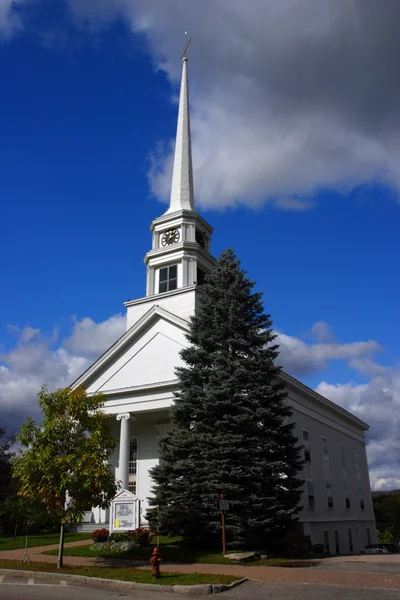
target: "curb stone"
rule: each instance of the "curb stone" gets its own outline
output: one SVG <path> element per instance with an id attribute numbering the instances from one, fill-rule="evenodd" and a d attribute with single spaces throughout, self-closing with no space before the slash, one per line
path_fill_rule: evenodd
<path id="1" fill-rule="evenodd" d="M 242 578 L 236 581 L 235 581 L 230 584 L 214 584 L 210 587 L 212 587 L 212 593 L 217 594 L 215 593 L 220 593 L 225 591 L 230 590 L 247 581 L 248 581 L 248 578 Z"/>
<path id="2" fill-rule="evenodd" d="M 212 589 L 212 585 L 208 584 L 202 584 L 200 585 L 176 585 L 172 586 L 174 592 L 188 594 L 200 595 L 209 594 L 213 593 Z"/>
<path id="3" fill-rule="evenodd" d="M 229 590 L 247 581 L 247 578 L 243 578 L 230 584 L 210 584 L 188 585 L 176 585 L 170 586 L 157 584 L 141 583 L 130 581 L 93 577 L 89 577 L 65 573 L 61 573 L 34 571 L 11 569 L 0 569 L 0 575 L 6 575 L 18 577 L 33 576 L 39 579 L 61 579 L 82 584 L 95 584 L 109 587 L 137 589 L 153 591 L 156 589 L 162 591 L 200 595 L 219 593 Z"/>

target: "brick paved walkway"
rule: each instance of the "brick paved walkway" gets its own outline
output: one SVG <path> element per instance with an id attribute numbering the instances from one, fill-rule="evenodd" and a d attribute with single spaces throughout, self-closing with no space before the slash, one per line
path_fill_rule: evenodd
<path id="1" fill-rule="evenodd" d="M 354 561 L 357 557 L 336 557 L 335 562 L 346 562 L 346 571 L 342 572 L 338 570 L 332 571 L 321 568 L 297 568 L 259 567 L 244 565 L 194 564 L 170 564 L 162 563 L 162 568 L 168 572 L 223 574 L 238 576 L 260 581 L 275 583 L 298 583 L 318 585 L 328 585 L 364 588 L 376 588 L 400 590 L 400 563 L 398 575 L 385 573 L 377 574 L 371 573 L 349 572 L 349 562 Z M 64 564 L 70 566 L 85 566 L 89 565 L 104 566 L 128 566 L 142 568 L 149 568 L 140 563 L 136 563 L 114 559 L 64 556 Z M 45 562 L 54 564 L 57 560 L 57 556 L 49 556 L 41 552 L 58 548 L 58 545 L 35 547 L 28 549 L 29 557 L 32 562 Z M 0 559 L 6 559 L 21 560 L 23 549 L 8 551 L 0 551 Z M 66 543 L 65 548 L 91 544 L 90 540 Z M 367 560 L 362 556 L 363 561 Z"/>

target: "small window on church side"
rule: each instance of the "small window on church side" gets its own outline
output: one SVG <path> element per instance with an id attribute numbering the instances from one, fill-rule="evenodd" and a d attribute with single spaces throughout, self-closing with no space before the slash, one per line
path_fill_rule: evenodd
<path id="1" fill-rule="evenodd" d="M 129 460 L 129 477 L 128 490 L 134 494 L 136 494 L 136 487 L 137 465 L 137 439 L 130 439 Z"/>
<path id="2" fill-rule="evenodd" d="M 177 289 L 177 265 L 172 265 L 170 266 L 161 268 L 159 274 L 159 293 L 170 291 Z"/>
<path id="3" fill-rule="evenodd" d="M 304 451 L 304 460 L 307 462 L 311 462 L 310 441 L 309 433 L 308 430 L 303 429 L 302 431 L 302 435 Z"/>

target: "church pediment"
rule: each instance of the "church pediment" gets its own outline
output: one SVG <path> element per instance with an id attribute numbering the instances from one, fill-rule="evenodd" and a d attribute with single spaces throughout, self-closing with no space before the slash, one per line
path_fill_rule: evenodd
<path id="1" fill-rule="evenodd" d="M 154 306 L 138 321 L 112 346 L 71 386 L 75 389 L 80 386 L 85 387 L 88 393 L 102 392 L 106 394 L 111 391 L 172 381 L 175 379 L 175 368 L 181 364 L 180 352 L 187 344 L 186 336 L 189 326 L 188 322 L 157 306 Z"/>

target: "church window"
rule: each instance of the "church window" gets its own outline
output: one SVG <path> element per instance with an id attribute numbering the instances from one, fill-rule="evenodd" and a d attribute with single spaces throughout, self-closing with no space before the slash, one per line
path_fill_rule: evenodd
<path id="1" fill-rule="evenodd" d="M 309 433 L 307 430 L 303 429 L 302 431 L 302 435 L 304 450 L 304 458 L 306 462 L 311 462 L 310 442 Z"/>
<path id="2" fill-rule="evenodd" d="M 325 553 L 329 555 L 330 553 L 330 547 L 329 534 L 328 530 L 324 530 L 324 543 Z"/>
<path id="3" fill-rule="evenodd" d="M 352 531 L 349 527 L 348 531 L 349 549 L 349 550 L 352 554 L 353 550 L 353 540 Z"/>
<path id="4" fill-rule="evenodd" d="M 340 450 L 341 460 L 342 468 L 345 469 L 346 469 L 346 458 L 344 446 L 341 443 L 340 446 Z"/>
<path id="5" fill-rule="evenodd" d="M 334 530 L 335 549 L 337 555 L 340 555 L 340 547 L 339 532 L 338 530 Z"/>
<path id="6" fill-rule="evenodd" d="M 342 469 L 343 483 L 344 495 L 345 503 L 345 507 L 347 510 L 351 508 L 350 497 L 347 478 L 346 461 L 345 449 L 343 445 L 344 444 L 339 444 Z"/>
<path id="7" fill-rule="evenodd" d="M 331 483 L 327 481 L 326 484 L 327 501 L 327 505 L 329 509 L 333 509 L 334 505 L 333 504 L 332 487 Z"/>
<path id="8" fill-rule="evenodd" d="M 161 268 L 159 272 L 159 293 L 170 291 L 177 289 L 177 265 L 169 265 L 171 266 Z"/>
<path id="9" fill-rule="evenodd" d="M 130 439 L 129 466 L 129 476 L 128 489 L 131 493 L 136 494 L 136 486 L 137 464 L 137 439 Z"/>
<path id="10" fill-rule="evenodd" d="M 314 490 L 313 481 L 307 479 L 306 484 L 307 490 L 308 508 L 313 509 L 314 509 L 315 505 L 315 501 Z"/>
<path id="11" fill-rule="evenodd" d="M 328 446 L 326 438 L 322 437 L 322 449 L 324 469 L 325 484 L 327 501 L 327 505 L 328 509 L 333 509 L 333 504 L 332 487 L 330 477 L 330 468 L 328 450 Z"/>
<path id="12" fill-rule="evenodd" d="M 362 487 L 361 482 L 361 476 L 359 464 L 358 459 L 358 454 L 355 450 L 354 452 L 355 466 L 356 471 L 356 475 L 358 486 L 359 492 L 360 506 L 361 510 L 365 510 L 364 496 Z"/>
<path id="13" fill-rule="evenodd" d="M 329 457 L 328 452 L 328 446 L 327 439 L 323 437 L 321 438 L 322 444 L 322 451 L 324 460 L 328 460 Z"/>

